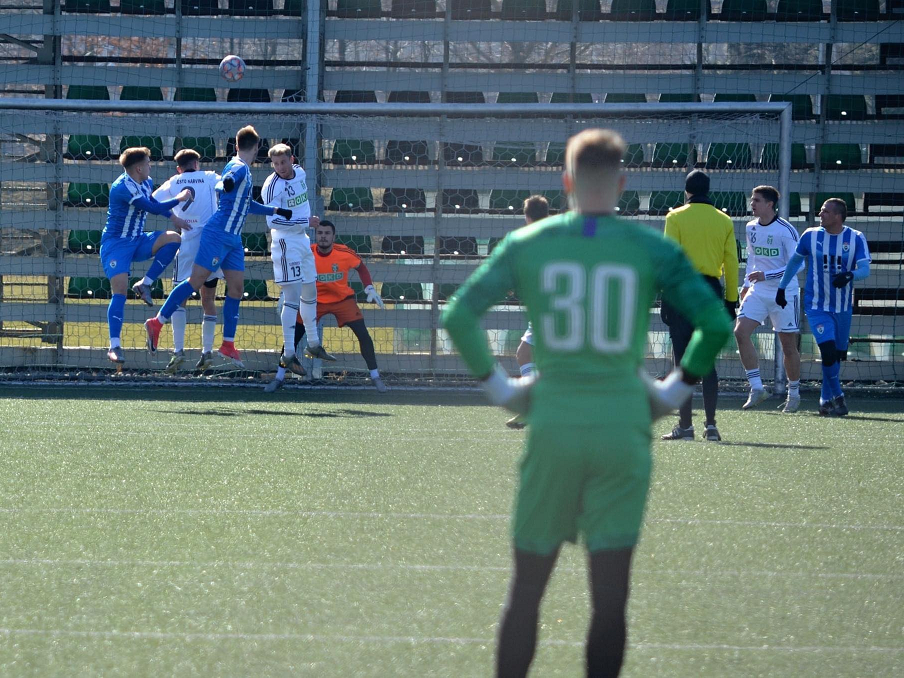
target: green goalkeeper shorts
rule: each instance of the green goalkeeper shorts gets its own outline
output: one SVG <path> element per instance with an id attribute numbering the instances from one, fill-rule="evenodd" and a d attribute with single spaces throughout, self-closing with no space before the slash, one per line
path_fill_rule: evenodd
<path id="1" fill-rule="evenodd" d="M 544 555 L 553 553 L 566 541 L 575 542 L 580 532 L 589 551 L 630 548 L 637 545 L 651 477 L 650 426 L 648 414 L 624 419 L 616 424 L 595 422 L 591 425 L 564 424 L 560 418 L 535 411 L 531 415 L 526 446 L 520 465 L 520 484 L 517 492 L 512 529 L 515 547 L 528 552 Z"/>

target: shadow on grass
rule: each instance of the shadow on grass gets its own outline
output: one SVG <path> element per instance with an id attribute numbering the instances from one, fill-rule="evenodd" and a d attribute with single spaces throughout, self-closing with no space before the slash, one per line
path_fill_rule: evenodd
<path id="1" fill-rule="evenodd" d="M 295 417 L 324 418 L 386 417 L 395 416 L 389 413 L 350 409 L 343 408 L 331 412 L 317 411 L 309 411 L 289 412 L 257 409 L 237 410 L 221 410 L 211 409 L 182 411 L 178 410 L 152 410 L 156 413 L 197 416 L 230 417 L 245 416 L 249 415 Z"/>

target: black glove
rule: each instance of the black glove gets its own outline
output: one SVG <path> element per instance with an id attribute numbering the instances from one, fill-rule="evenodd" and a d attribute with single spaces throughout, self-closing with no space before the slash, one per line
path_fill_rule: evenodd
<path id="1" fill-rule="evenodd" d="M 737 311 L 736 311 L 738 304 L 737 300 L 733 302 L 731 301 L 725 300 L 725 306 L 727 311 L 729 315 L 733 321 L 737 319 Z"/>
<path id="2" fill-rule="evenodd" d="M 234 189 L 235 185 L 234 179 L 228 176 L 223 178 L 222 182 L 223 184 L 224 191 L 228 193 Z"/>
<path id="3" fill-rule="evenodd" d="M 293 211 L 288 209 L 282 208 L 276 208 L 275 214 L 287 220 L 291 220 L 293 215 Z"/>
<path id="4" fill-rule="evenodd" d="M 776 293 L 775 301 L 780 307 L 784 309 L 787 305 L 787 301 L 785 295 L 785 289 L 779 288 Z"/>
<path id="5" fill-rule="evenodd" d="M 832 281 L 832 285 L 836 288 L 842 288 L 846 286 L 853 280 L 854 276 L 853 272 L 849 271 L 848 272 L 840 273 L 833 277 Z"/>

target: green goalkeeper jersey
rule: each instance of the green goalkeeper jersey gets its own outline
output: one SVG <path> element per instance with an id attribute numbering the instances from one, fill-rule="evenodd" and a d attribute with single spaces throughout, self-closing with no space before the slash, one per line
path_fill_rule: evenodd
<path id="1" fill-rule="evenodd" d="M 594 216 L 570 212 L 522 228 L 510 234 L 456 293 L 443 313 L 444 324 L 468 368 L 480 378 L 489 374 L 495 363 L 478 319 L 512 290 L 525 306 L 532 325 L 534 362 L 544 382 L 600 383 L 601 378 L 637 373 L 645 356 L 651 305 L 659 293 L 697 328 L 681 364 L 690 375 L 703 376 L 712 369 L 716 356 L 731 334 L 730 319 L 723 305 L 676 244 L 649 227 L 612 216 Z"/>

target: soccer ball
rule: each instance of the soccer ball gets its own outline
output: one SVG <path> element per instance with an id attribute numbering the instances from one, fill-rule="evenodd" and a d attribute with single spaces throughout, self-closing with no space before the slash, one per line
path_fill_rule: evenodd
<path id="1" fill-rule="evenodd" d="M 220 62 L 219 69 L 221 77 L 230 82 L 235 82 L 241 79 L 244 75 L 246 65 L 241 57 L 234 55 L 228 55 Z"/>

